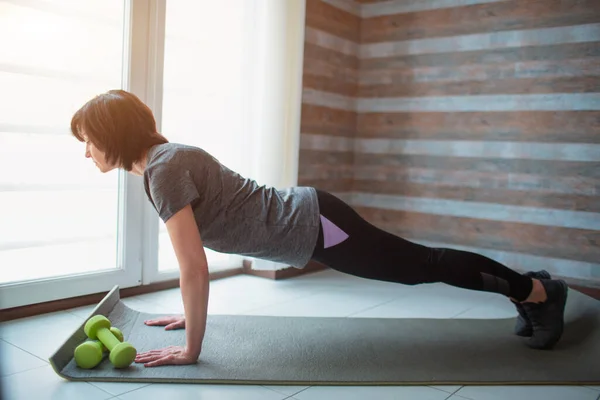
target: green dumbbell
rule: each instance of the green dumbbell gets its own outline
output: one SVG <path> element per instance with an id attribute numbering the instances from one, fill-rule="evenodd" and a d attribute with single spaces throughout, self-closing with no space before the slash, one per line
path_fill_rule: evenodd
<path id="1" fill-rule="evenodd" d="M 77 346 L 74 352 L 74 358 L 76 363 L 79 368 L 87 369 L 91 369 L 96 367 L 102 361 L 103 357 L 102 347 L 100 343 L 96 341 L 86 341 Z"/>
<path id="2" fill-rule="evenodd" d="M 110 330 L 119 341 L 123 343 L 124 339 L 123 333 L 116 327 L 112 326 L 111 325 Z M 102 350 L 103 352 L 107 352 L 108 350 L 106 346 L 99 341 L 97 340 L 101 345 L 102 346 Z"/>
<path id="3" fill-rule="evenodd" d="M 84 327 L 84 330 L 87 336 L 92 340 L 99 339 L 102 344 L 104 344 L 110 353 L 109 358 L 112 364 L 117 368 L 124 368 L 129 366 L 135 359 L 137 352 L 135 348 L 128 342 L 120 342 L 116 336 L 110 331 L 111 323 L 104 315 L 95 315 L 87 321 Z"/>
<path id="4" fill-rule="evenodd" d="M 94 368 L 102 361 L 104 352 L 109 350 L 98 340 L 90 340 L 78 345 L 74 352 L 74 359 L 79 368 L 89 369 Z M 111 327 L 110 330 L 120 342 L 123 342 L 124 338 L 122 333 L 117 327 Z"/>

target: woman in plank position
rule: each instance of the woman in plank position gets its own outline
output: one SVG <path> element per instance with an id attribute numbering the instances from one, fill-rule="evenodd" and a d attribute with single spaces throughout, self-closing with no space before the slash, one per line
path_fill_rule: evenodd
<path id="1" fill-rule="evenodd" d="M 206 326 L 209 291 L 208 267 L 204 246 L 219 252 L 237 254 L 279 262 L 301 269 L 312 259 L 336 270 L 363 278 L 412 285 L 439 282 L 466 289 L 497 293 L 515 304 L 518 314 L 514 334 L 526 337 L 527 346 L 536 349 L 550 349 L 560 340 L 564 325 L 564 310 L 569 289 L 564 281 L 552 279 L 546 271 L 519 273 L 491 259 L 476 253 L 445 248 L 433 248 L 414 243 L 380 229 L 366 221 L 346 203 L 328 192 L 311 187 L 292 187 L 280 189 L 263 186 L 229 169 L 201 148 L 170 142 L 157 131 L 154 117 L 150 109 L 136 96 L 123 90 L 111 90 L 90 100 L 74 114 L 70 125 L 73 135 L 85 144 L 85 156 L 92 159 L 103 174 L 118 167 L 143 178 L 146 194 L 166 226 L 180 267 L 180 288 L 185 312 L 183 316 L 165 317 L 145 322 L 149 325 L 165 326 L 169 329 L 186 328 L 186 345 L 153 350 L 138 355 L 135 361 L 148 367 L 169 364 L 188 364 L 197 362 L 200 355 Z"/>

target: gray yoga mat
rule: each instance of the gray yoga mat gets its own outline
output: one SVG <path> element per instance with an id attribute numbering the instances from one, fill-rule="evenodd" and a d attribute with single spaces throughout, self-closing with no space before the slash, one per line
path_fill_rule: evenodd
<path id="1" fill-rule="evenodd" d="M 566 331 L 559 345 L 552 351 L 529 350 L 522 338 L 512 335 L 515 318 L 501 319 L 413 319 L 293 317 L 209 315 L 202 353 L 197 364 L 185 366 L 166 366 L 147 368 L 135 363 L 126 369 L 114 369 L 106 358 L 96 369 L 84 370 L 77 367 L 72 357 L 74 348 L 86 339 L 82 324 L 49 360 L 56 373 L 68 380 L 95 381 L 300 385 L 344 385 L 541 384 L 600 384 L 600 302 L 577 291 L 570 289 L 566 315 Z M 139 352 L 185 343 L 185 330 L 165 331 L 163 327 L 150 327 L 143 324 L 144 320 L 158 315 L 139 312 L 126 307 L 119 297 L 119 289 L 116 285 L 90 315 L 103 314 L 124 333 L 125 339 L 134 345 Z"/>

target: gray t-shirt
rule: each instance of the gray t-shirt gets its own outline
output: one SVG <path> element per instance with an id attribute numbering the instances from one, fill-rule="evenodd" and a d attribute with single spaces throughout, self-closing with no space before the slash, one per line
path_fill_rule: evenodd
<path id="1" fill-rule="evenodd" d="M 144 173 L 144 183 L 147 196 L 164 222 L 185 206 L 191 204 L 204 246 L 218 252 L 242 255 L 284 263 L 297 268 L 303 268 L 310 260 L 319 234 L 319 207 L 315 189 L 310 187 L 293 187 L 282 190 L 259 185 L 254 180 L 243 177 L 220 163 L 217 159 L 201 148 L 175 143 L 168 143 L 152 147 L 148 153 L 146 169 Z"/>

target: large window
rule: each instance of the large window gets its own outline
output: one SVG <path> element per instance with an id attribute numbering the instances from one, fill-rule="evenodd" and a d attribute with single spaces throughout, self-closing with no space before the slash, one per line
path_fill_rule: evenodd
<path id="1" fill-rule="evenodd" d="M 293 171 L 298 150 L 286 143 L 298 142 L 299 118 L 289 113 L 300 108 L 300 88 L 304 17 L 304 1 L 221 0 L 0 0 L 0 139 L 0 304 L 6 308 L 111 290 L 115 284 L 123 288 L 178 277 L 178 266 L 166 229 L 146 196 L 142 178 L 119 170 L 103 175 L 85 155 L 85 147 L 70 134 L 70 121 L 74 112 L 93 96 L 118 87 L 133 92 L 153 110 L 159 129 L 169 140 L 202 147 L 232 169 L 265 184 L 282 185 L 293 179 L 279 179 L 282 171 Z M 206 250 L 210 270 L 241 267 L 242 257 Z"/>
<path id="2" fill-rule="evenodd" d="M 96 94 L 111 88 L 121 88 L 124 74 L 124 51 L 125 1 L 56 1 L 0 1 L 0 56 L 0 193 L 0 263 L 2 270 L 0 283 L 8 284 L 122 269 L 123 263 L 119 251 L 119 206 L 121 189 L 119 172 L 100 174 L 84 155 L 84 147 L 69 134 L 70 117 L 83 103 Z"/>

